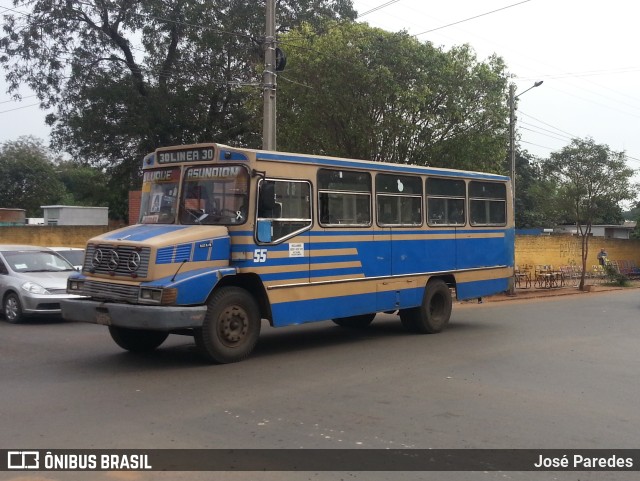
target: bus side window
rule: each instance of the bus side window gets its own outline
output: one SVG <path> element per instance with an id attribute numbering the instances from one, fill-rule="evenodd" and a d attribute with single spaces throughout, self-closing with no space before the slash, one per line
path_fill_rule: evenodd
<path id="1" fill-rule="evenodd" d="M 277 243 L 281 242 L 311 228 L 312 224 L 311 217 L 311 186 L 308 181 L 292 180 L 261 180 L 258 186 L 258 209 L 256 239 L 262 243 Z"/>
<path id="2" fill-rule="evenodd" d="M 274 181 L 263 181 L 260 185 L 260 189 L 258 205 L 258 218 L 280 218 L 282 214 L 282 205 L 276 201 L 276 194 L 275 189 L 276 185 Z"/>

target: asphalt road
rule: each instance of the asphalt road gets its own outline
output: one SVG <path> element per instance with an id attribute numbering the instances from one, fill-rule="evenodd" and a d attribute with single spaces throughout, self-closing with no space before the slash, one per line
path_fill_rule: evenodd
<path id="1" fill-rule="evenodd" d="M 191 337 L 171 336 L 156 352 L 140 356 L 120 351 L 102 326 L 68 323 L 55 319 L 37 319 L 18 326 L 0 322 L 0 449 L 246 448 L 452 448 L 608 449 L 639 448 L 640 289 L 556 298 L 481 304 L 456 304 L 449 329 L 439 335 L 415 335 L 404 332 L 396 316 L 379 315 L 369 329 L 360 331 L 341 328 L 330 322 L 282 329 L 264 328 L 259 344 L 248 361 L 221 366 L 203 364 L 197 356 Z M 343 472 L 245 473 L 33 473 L 0 473 L 0 479 L 27 480 L 200 479 L 229 480 L 439 479 L 598 480 L 638 479 L 637 473 L 571 472 L 488 472 L 456 473 Z"/>

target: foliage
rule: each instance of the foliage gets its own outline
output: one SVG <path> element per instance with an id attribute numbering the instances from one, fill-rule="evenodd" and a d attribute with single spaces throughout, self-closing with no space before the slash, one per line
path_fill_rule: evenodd
<path id="1" fill-rule="evenodd" d="M 17 140 L 0 144 L 0 207 L 7 208 L 25 208 L 27 217 L 42 217 L 41 205 L 56 205 L 65 195 L 65 186 L 57 179 L 55 164 L 56 160 L 40 140 L 30 137 L 22 137 Z"/>
<path id="2" fill-rule="evenodd" d="M 633 171 L 626 166 L 624 152 L 614 152 L 606 145 L 596 144 L 593 139 L 573 139 L 570 144 L 558 152 L 553 152 L 545 164 L 545 172 L 556 178 L 559 188 L 558 200 L 561 211 L 577 225 L 579 234 L 582 239 L 582 262 L 583 274 L 580 284 L 580 289 L 584 288 L 584 278 L 588 253 L 588 243 L 592 225 L 604 217 L 612 205 L 634 197 L 630 182 Z"/>
<path id="3" fill-rule="evenodd" d="M 558 211 L 555 200 L 558 189 L 555 179 L 544 174 L 540 160 L 525 151 L 516 151 L 516 189 L 515 212 L 515 228 L 551 227 L 560 221 L 561 215 Z"/>
<path id="4" fill-rule="evenodd" d="M 626 219 L 635 221 L 636 223 L 635 229 L 630 234 L 631 238 L 636 239 L 640 239 L 640 201 L 634 207 L 627 212 L 624 213 Z M 640 186 L 636 185 L 636 189 L 640 188 Z"/>
<path id="5" fill-rule="evenodd" d="M 478 62 L 471 48 L 465 45 L 445 51 L 428 43 L 422 43 L 405 33 L 391 33 L 359 23 L 342 24 L 330 23 L 319 29 L 306 24 L 282 37 L 280 46 L 288 52 L 287 70 L 278 77 L 278 148 L 284 150 L 404 163 L 409 162 L 424 165 L 499 172 L 503 171 L 508 114 L 505 101 L 507 82 L 504 63 L 499 57 L 492 57 L 485 63 Z"/>
<path id="6" fill-rule="evenodd" d="M 256 80 L 256 65 L 260 63 L 260 38 L 264 29 L 264 3 L 244 0 L 220 0 L 205 2 L 178 0 L 134 0 L 73 2 L 60 0 L 14 0 L 15 12 L 30 11 L 4 15 L 4 36 L 0 41 L 3 52 L 0 61 L 8 70 L 7 79 L 14 93 L 22 83 L 35 91 L 43 107 L 55 107 L 57 112 L 46 119 L 53 128 L 54 146 L 69 153 L 79 162 L 107 168 L 121 197 L 126 198 L 126 190 L 139 182 L 139 168 L 143 155 L 160 146 L 208 141 L 258 146 L 259 134 L 244 107 L 250 97 L 260 95 L 259 89 L 236 88 L 232 82 Z M 278 5 L 279 30 L 288 30 L 303 21 L 315 24 L 326 17 L 353 19 L 355 14 L 350 0 L 279 0 Z"/>
<path id="7" fill-rule="evenodd" d="M 605 275 L 609 282 L 614 285 L 622 287 L 628 287 L 630 284 L 630 279 L 626 276 L 618 271 L 614 266 L 610 264 L 606 264 L 604 267 Z"/>

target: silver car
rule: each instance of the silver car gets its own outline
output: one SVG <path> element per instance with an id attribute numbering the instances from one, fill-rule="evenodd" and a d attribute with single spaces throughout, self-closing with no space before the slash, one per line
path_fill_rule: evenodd
<path id="1" fill-rule="evenodd" d="M 17 323 L 23 320 L 24 316 L 35 314 L 45 314 L 49 315 L 60 314 L 60 299 L 64 298 L 77 297 L 66 293 L 67 277 L 76 270 L 68 261 L 58 254 L 44 247 L 17 245 L 0 245 L 0 298 L 2 302 L 2 309 L 6 322 Z"/>
<path id="2" fill-rule="evenodd" d="M 81 248 L 65 247 L 47 247 L 50 249 L 58 253 L 73 265 L 76 270 L 80 271 L 83 265 L 85 253 L 85 249 Z"/>

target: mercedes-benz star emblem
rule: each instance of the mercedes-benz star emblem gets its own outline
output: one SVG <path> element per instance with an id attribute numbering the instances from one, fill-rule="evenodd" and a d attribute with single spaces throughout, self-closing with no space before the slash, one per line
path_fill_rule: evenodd
<path id="1" fill-rule="evenodd" d="M 102 263 L 104 255 L 102 250 L 101 249 L 97 249 L 94 253 L 91 261 L 92 265 L 92 267 L 97 268 Z"/>
<path id="2" fill-rule="evenodd" d="M 115 271 L 117 268 L 119 264 L 120 259 L 118 254 L 115 250 L 111 250 L 109 256 L 108 266 L 110 270 Z"/>
<path id="3" fill-rule="evenodd" d="M 127 267 L 131 273 L 137 271 L 140 266 L 141 260 L 140 255 L 136 252 L 132 252 L 129 257 L 127 263 Z"/>

